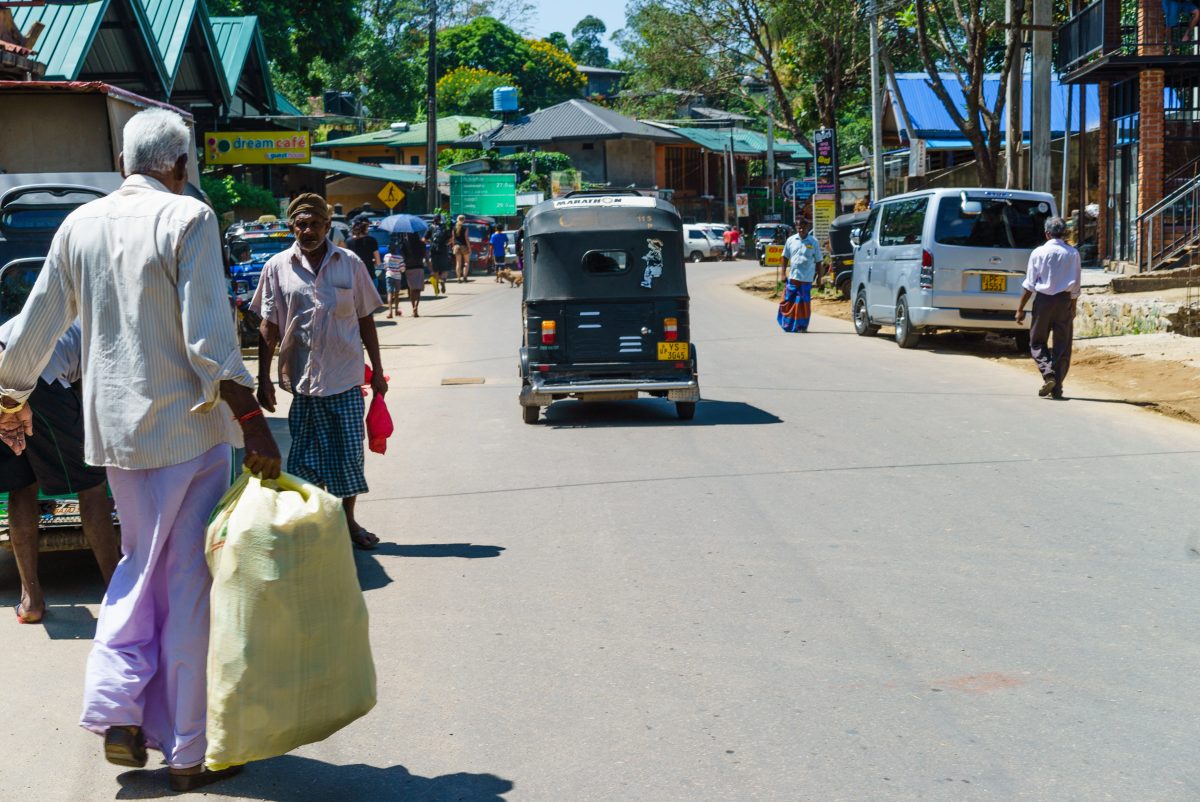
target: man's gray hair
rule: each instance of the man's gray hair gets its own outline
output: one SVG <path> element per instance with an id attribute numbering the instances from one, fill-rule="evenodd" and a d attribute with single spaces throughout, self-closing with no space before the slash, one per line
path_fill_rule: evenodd
<path id="1" fill-rule="evenodd" d="M 125 125 L 123 131 L 123 161 L 126 174 L 154 172 L 158 173 L 171 171 L 180 157 L 189 155 L 190 135 L 187 127 L 180 115 L 162 108 L 151 108 L 135 114 Z"/>
<path id="2" fill-rule="evenodd" d="M 1045 220 L 1044 227 L 1045 234 L 1054 238 L 1062 238 L 1065 234 L 1067 230 L 1067 222 L 1061 217 L 1053 216 L 1055 217 L 1049 217 Z"/>

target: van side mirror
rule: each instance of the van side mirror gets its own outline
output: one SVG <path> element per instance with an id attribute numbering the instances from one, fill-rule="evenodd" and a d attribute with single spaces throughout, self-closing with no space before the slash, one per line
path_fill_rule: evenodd
<path id="1" fill-rule="evenodd" d="M 978 216 L 982 214 L 982 203 L 978 201 L 965 200 L 961 202 L 961 215 L 969 217 Z"/>
<path id="2" fill-rule="evenodd" d="M 853 247 L 858 248 L 861 244 L 861 229 L 856 228 L 851 231 L 850 241 Z"/>

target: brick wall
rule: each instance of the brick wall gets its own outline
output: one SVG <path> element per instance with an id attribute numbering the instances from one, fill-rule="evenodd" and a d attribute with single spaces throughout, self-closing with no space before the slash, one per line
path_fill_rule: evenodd
<path id="1" fill-rule="evenodd" d="M 1163 5 L 1161 0 L 1138 0 L 1138 54 L 1144 56 L 1164 55 L 1164 44 L 1167 40 Z"/>
<path id="2" fill-rule="evenodd" d="M 1139 215 L 1162 199 L 1164 186 L 1163 153 L 1164 135 L 1164 84 L 1165 74 L 1163 70 L 1147 70 L 1140 73 L 1140 114 L 1138 160 L 1138 177 Z M 1161 7 L 1155 4 L 1161 15 Z"/>

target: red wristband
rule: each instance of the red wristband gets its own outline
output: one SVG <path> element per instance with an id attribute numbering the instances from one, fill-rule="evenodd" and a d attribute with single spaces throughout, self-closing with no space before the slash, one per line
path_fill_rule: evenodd
<path id="1" fill-rule="evenodd" d="M 235 419 L 240 423 L 244 423 L 256 417 L 264 415 L 261 408 L 257 408 Z"/>

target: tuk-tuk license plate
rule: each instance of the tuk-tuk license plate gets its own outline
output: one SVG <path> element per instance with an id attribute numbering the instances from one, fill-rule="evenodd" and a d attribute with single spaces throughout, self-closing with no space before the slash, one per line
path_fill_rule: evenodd
<path id="1" fill-rule="evenodd" d="M 658 360 L 665 361 L 676 361 L 687 360 L 689 356 L 688 342 L 658 342 Z"/>
<path id="2" fill-rule="evenodd" d="M 1000 274 L 981 274 L 981 290 L 984 292 L 990 292 L 1005 293 L 1007 290 L 1007 276 Z"/>

